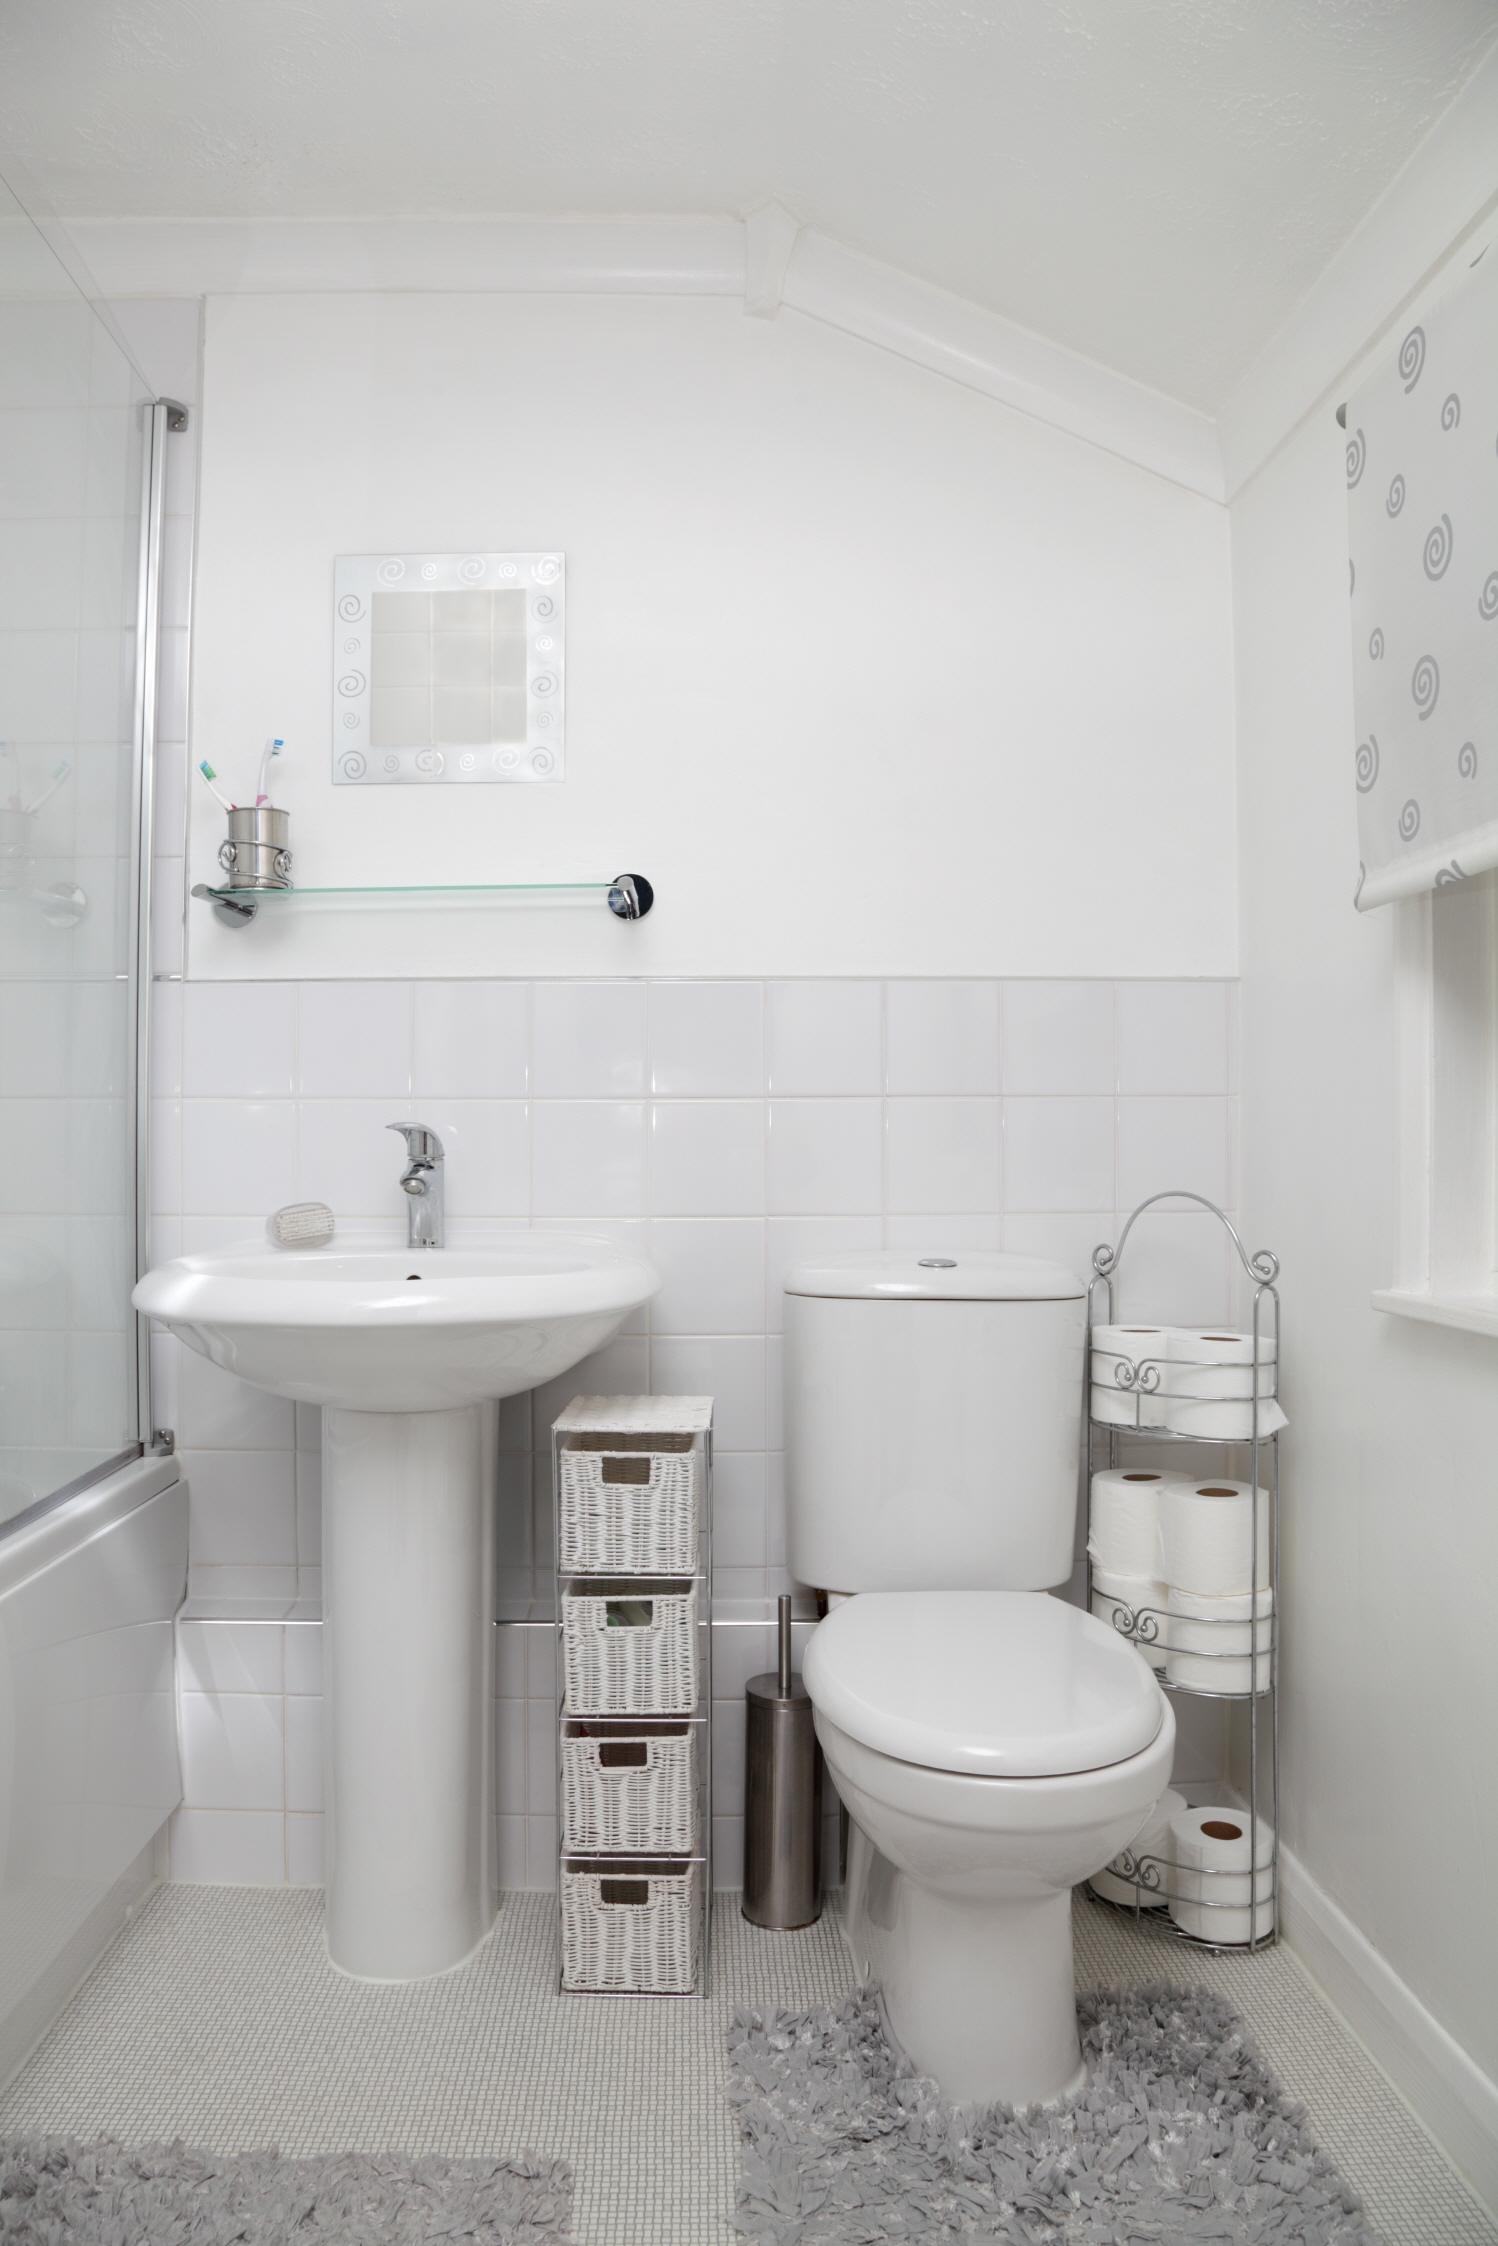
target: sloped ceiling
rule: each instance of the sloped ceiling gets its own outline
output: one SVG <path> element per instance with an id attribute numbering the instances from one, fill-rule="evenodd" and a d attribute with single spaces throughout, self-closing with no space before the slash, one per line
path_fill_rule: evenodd
<path id="1" fill-rule="evenodd" d="M 56 212 L 73 217 L 298 217 L 508 214 L 736 214 L 776 195 L 806 223 L 1209 413 L 1232 389 L 1498 38 L 1496 0 L 248 0 L 9 0 L 0 14 L 0 137 Z"/>

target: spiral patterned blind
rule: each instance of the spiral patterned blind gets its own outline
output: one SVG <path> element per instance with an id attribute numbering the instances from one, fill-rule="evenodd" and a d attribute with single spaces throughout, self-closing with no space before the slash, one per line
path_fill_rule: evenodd
<path id="1" fill-rule="evenodd" d="M 1355 762 L 1361 862 L 1356 904 L 1364 910 L 1498 867 L 1498 251 L 1480 253 L 1455 290 L 1403 336 L 1396 356 L 1348 400 L 1346 444 L 1356 739 Z"/>

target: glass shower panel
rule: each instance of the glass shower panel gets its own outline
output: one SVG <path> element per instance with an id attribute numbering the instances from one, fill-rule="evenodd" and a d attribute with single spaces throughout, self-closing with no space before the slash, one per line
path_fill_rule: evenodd
<path id="1" fill-rule="evenodd" d="M 15 201 L 0 187 L 0 1523 L 129 1449 L 138 1440 L 137 1323 L 129 1298 L 135 1274 L 135 881 L 136 655 L 146 389 L 120 347 Z"/>

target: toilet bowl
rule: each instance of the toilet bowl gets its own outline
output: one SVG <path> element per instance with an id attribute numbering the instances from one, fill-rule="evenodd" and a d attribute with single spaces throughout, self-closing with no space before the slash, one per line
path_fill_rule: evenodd
<path id="1" fill-rule="evenodd" d="M 1105 1865 L 1141 1831 L 1170 1780 L 1176 1727 L 1169 1705 L 1139 1651 L 1094 1617 L 1037 1591 L 864 1592 L 841 1603 L 811 1636 L 803 1667 L 828 1768 L 852 1821 L 844 1925 L 860 1978 L 879 1982 L 891 2032 L 913 2062 L 953 2100 L 1033 2104 L 1078 2090 L 1084 2079 L 1075 2012 L 1069 1890 Z"/>

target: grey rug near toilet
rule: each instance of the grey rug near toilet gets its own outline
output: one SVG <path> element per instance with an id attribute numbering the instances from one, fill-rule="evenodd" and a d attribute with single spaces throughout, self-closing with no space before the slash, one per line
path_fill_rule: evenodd
<path id="1" fill-rule="evenodd" d="M 953 2107 L 884 2037 L 877 1994 L 865 1988 L 836 2006 L 796 2013 L 737 2010 L 730 2034 L 731 2086 L 742 2142 L 737 2228 L 758 2246 L 871 2246 L 897 2240 L 985 2239 L 1015 2246 L 1170 2246 L 1209 2241 L 1246 2246 L 1376 2246 L 1360 2207 L 1252 2047 L 1236 2013 L 1216 1994 L 1157 1988 L 1081 1997 L 1077 2006 L 1090 2079 L 1084 2092 L 1059 2107 L 1015 2114 L 1005 2107 Z"/>
<path id="2" fill-rule="evenodd" d="M 412 2246 L 439 2239 L 447 2246 L 562 2246 L 571 2239 L 571 2172 L 564 2161 L 524 2159 L 514 2161 L 428 2158 L 414 2162 L 354 2154 L 283 2160 L 270 2150 L 220 2158 L 175 2144 L 128 2148 L 108 2139 L 84 2143 L 55 2136 L 0 2143 L 0 2240 L 26 2240 L 29 2246 L 308 2246 Z"/>

